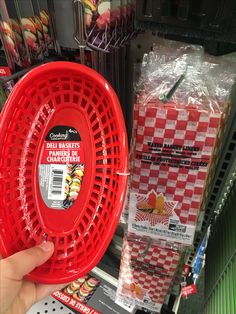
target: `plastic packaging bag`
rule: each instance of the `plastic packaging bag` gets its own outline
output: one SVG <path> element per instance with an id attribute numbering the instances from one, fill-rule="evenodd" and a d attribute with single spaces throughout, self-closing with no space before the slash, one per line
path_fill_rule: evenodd
<path id="1" fill-rule="evenodd" d="M 168 40 L 166 46 L 163 42 L 144 58 L 139 82 L 136 86 L 137 100 L 134 106 L 134 125 L 131 149 L 131 172 L 129 214 L 128 230 L 139 235 L 147 235 L 157 239 L 163 239 L 188 245 L 192 244 L 209 169 L 212 165 L 212 157 L 219 131 L 225 124 L 224 118 L 226 108 L 229 109 L 226 103 L 235 75 L 236 71 L 229 68 L 228 60 L 223 58 L 217 59 L 204 55 L 201 48 L 177 43 L 170 44 Z"/>
<path id="2" fill-rule="evenodd" d="M 148 238 L 139 238 L 134 235 L 130 234 L 125 237 L 123 242 L 122 253 L 117 296 L 126 300 L 134 300 L 136 305 L 140 307 L 144 307 L 152 311 L 159 312 L 170 287 L 180 258 L 180 253 L 174 249 L 168 248 L 164 245 L 167 243 L 158 243 L 150 241 Z"/>

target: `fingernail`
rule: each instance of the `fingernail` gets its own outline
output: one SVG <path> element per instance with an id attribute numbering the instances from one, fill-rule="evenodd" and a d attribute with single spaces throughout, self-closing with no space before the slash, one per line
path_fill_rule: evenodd
<path id="1" fill-rule="evenodd" d="M 54 246 L 55 245 L 51 242 L 42 242 L 39 246 L 43 251 L 48 252 L 53 250 Z"/>

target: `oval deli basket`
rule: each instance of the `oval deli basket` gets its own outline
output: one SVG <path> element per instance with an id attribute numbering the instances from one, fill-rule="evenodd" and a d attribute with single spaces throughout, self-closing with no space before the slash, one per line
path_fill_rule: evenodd
<path id="1" fill-rule="evenodd" d="M 85 66 L 70 62 L 52 62 L 33 69 L 18 82 L 9 97 L 1 114 L 0 128 L 0 252 L 5 257 L 46 240 L 54 242 L 55 250 L 50 260 L 30 273 L 27 278 L 42 283 L 66 283 L 86 274 L 99 262 L 110 242 L 119 220 L 125 197 L 127 184 L 127 160 L 128 152 L 126 132 L 122 112 L 116 95 L 105 79 L 93 70 Z"/>

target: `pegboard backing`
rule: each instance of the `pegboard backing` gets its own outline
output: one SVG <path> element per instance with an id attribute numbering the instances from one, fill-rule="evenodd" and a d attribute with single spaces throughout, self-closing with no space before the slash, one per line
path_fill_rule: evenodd
<path id="1" fill-rule="evenodd" d="M 131 64 L 137 63 L 141 63 L 144 54 L 150 52 L 152 49 L 153 44 L 157 39 L 155 32 L 149 31 L 148 30 L 146 31 L 140 32 L 131 42 L 131 51 L 130 55 L 131 59 Z"/>
<path id="2" fill-rule="evenodd" d="M 31 309 L 25 314 L 71 314 L 75 313 L 73 311 L 69 309 L 61 303 L 53 298 L 54 297 L 49 296 L 31 307 Z"/>

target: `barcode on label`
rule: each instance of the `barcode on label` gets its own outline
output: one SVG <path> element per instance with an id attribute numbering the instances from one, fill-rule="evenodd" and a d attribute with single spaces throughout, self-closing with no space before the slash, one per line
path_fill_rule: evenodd
<path id="1" fill-rule="evenodd" d="M 135 306 L 135 302 L 133 300 L 129 299 L 126 298 L 121 296 L 117 296 L 115 300 L 115 303 L 126 310 L 128 312 L 133 313 Z"/>
<path id="2" fill-rule="evenodd" d="M 56 166 L 51 166 L 50 176 L 48 194 L 48 199 L 58 200 L 62 200 L 64 199 L 65 179 L 65 166 L 63 165 L 54 165 Z"/>

